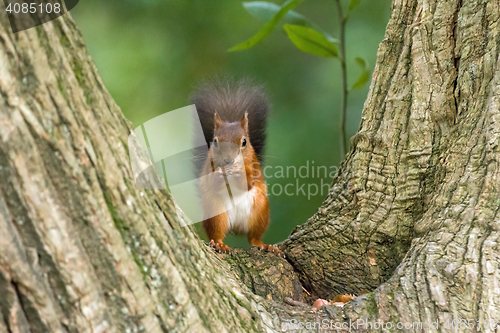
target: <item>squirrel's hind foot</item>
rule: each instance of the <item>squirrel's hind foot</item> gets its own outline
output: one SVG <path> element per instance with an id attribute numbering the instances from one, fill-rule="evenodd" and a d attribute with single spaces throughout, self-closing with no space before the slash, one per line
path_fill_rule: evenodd
<path id="1" fill-rule="evenodd" d="M 262 244 L 263 245 L 258 245 L 258 248 L 265 251 L 274 253 L 283 258 L 285 258 L 285 256 L 283 252 L 278 248 L 277 247 L 272 245 Z"/>
<path id="2" fill-rule="evenodd" d="M 231 252 L 231 248 L 223 243 L 222 241 L 215 241 L 212 239 L 209 244 L 210 246 L 210 247 L 214 248 L 217 252 L 230 254 L 229 253 Z"/>

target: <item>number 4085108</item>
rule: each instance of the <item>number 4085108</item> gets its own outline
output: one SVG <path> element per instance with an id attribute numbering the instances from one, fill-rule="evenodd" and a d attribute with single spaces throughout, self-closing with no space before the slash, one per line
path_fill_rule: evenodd
<path id="1" fill-rule="evenodd" d="M 51 3 L 42 4 L 30 3 L 21 3 L 23 4 L 15 3 L 10 3 L 5 10 L 9 13 L 47 13 L 61 13 L 61 5 L 58 3 L 53 4 Z"/>

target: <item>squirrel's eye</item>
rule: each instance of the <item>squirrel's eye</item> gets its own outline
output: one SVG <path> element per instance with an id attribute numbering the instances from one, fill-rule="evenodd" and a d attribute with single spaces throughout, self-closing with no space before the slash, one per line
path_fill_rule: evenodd
<path id="1" fill-rule="evenodd" d="M 245 140 L 247 139 L 243 139 L 242 144 L 243 147 L 246 146 L 247 141 Z"/>
<path id="2" fill-rule="evenodd" d="M 218 147 L 218 141 L 216 137 L 214 140 L 214 146 L 217 147 Z"/>

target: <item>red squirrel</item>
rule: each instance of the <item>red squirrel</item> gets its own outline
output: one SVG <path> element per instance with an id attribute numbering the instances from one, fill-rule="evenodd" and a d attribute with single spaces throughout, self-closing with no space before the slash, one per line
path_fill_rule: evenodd
<path id="1" fill-rule="evenodd" d="M 253 84 L 247 79 L 236 81 L 230 78 L 203 83 L 192 96 L 191 101 L 195 104 L 202 127 L 204 138 L 209 148 L 208 154 L 199 161 L 201 167 L 200 173 L 199 190 L 204 214 L 203 227 L 210 241 L 210 245 L 220 252 L 229 253 L 231 250 L 223 241 L 227 233 L 246 235 L 250 244 L 262 250 L 274 252 L 282 256 L 283 254 L 277 247 L 262 243 L 261 238 L 269 223 L 270 217 L 267 190 L 261 167 L 265 138 L 265 129 L 268 110 L 268 99 L 262 88 Z M 227 210 L 229 199 L 232 203 Z"/>

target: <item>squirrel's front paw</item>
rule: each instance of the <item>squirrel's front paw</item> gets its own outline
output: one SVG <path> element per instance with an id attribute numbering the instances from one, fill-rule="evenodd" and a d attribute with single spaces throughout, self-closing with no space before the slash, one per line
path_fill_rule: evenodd
<path id="1" fill-rule="evenodd" d="M 210 247 L 214 248 L 217 252 L 224 253 L 229 253 L 231 252 L 231 248 L 223 243 L 224 242 L 218 241 L 216 242 L 212 239 L 209 244 L 210 246 Z"/>
<path id="2" fill-rule="evenodd" d="M 219 169 L 211 174 L 212 180 L 212 185 L 214 190 L 219 191 L 225 188 L 226 188 L 226 181 L 224 177 L 224 174 L 220 168 Z"/>
<path id="3" fill-rule="evenodd" d="M 277 254 L 279 256 L 285 258 L 285 256 L 283 252 L 278 248 L 276 246 L 263 244 L 257 247 L 261 250 L 264 250 L 268 252 L 272 252 Z"/>

